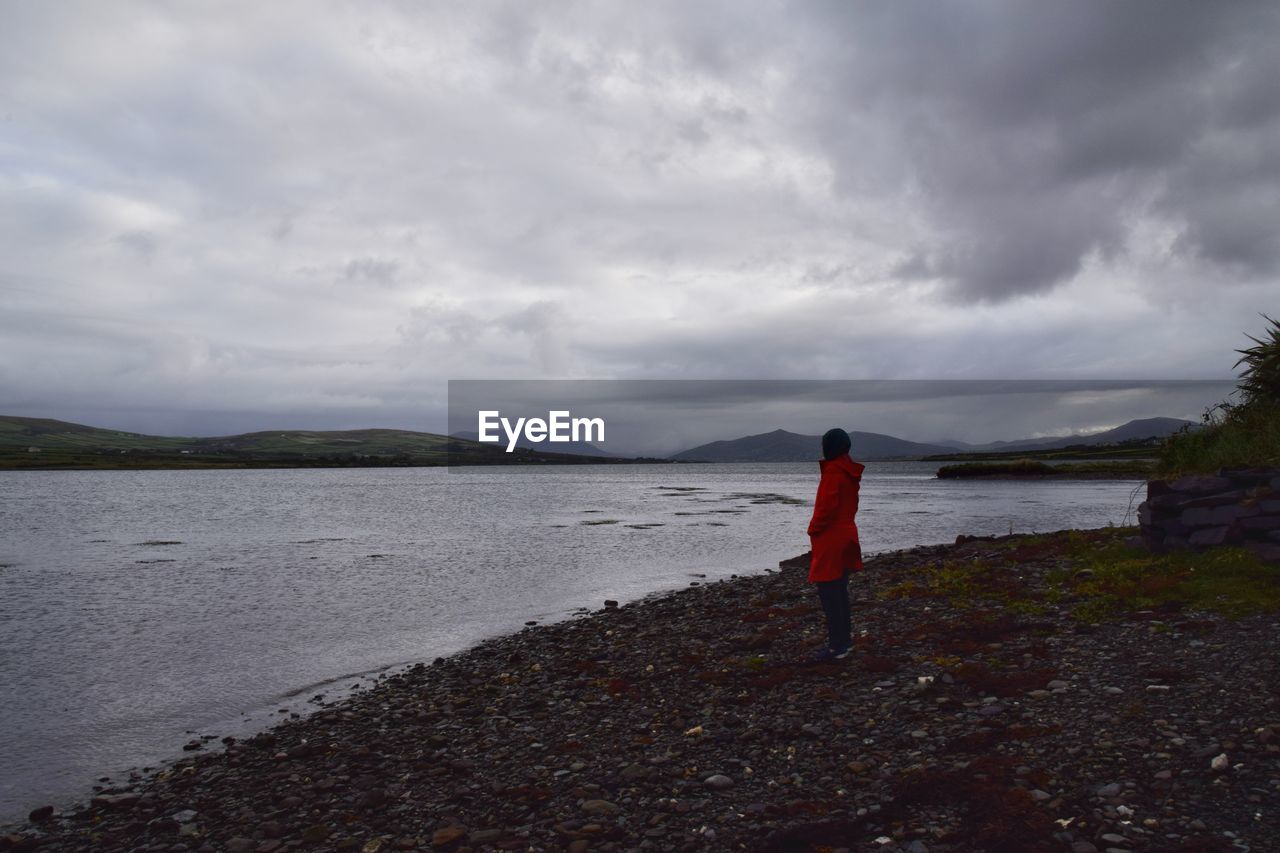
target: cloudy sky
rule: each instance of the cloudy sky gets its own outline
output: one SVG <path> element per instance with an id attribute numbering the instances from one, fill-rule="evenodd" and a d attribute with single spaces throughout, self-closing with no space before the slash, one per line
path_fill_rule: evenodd
<path id="1" fill-rule="evenodd" d="M 447 378 L 926 379 L 1231 379 L 1235 350 L 1280 310 L 1280 5 L 1257 2 L 529 2 L 0 2 L 0 413 L 47 416 L 152 432 L 207 434 L 260 428 L 389 426 L 443 431 Z M 1151 411 L 1139 394 L 1128 416 L 1195 416 L 1200 411 Z M 1048 422 L 1035 431 L 1109 424 Z"/>

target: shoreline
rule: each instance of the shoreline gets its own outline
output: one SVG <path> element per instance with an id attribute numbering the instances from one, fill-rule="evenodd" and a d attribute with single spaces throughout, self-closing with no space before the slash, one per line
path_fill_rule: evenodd
<path id="1" fill-rule="evenodd" d="M 1071 844 L 1149 848 L 1231 832 L 1258 844 L 1280 832 L 1280 817 L 1249 799 L 1280 775 L 1280 717 L 1275 663 L 1266 655 L 1277 617 L 1263 614 L 1231 622 L 1213 616 L 1145 611 L 1090 625 L 1070 616 L 1077 601 L 1048 595 L 1058 573 L 1085 549 L 1117 542 L 1128 530 L 1105 530 L 983 539 L 876 554 L 853 583 L 856 652 L 838 664 L 810 665 L 805 657 L 821 638 L 821 618 L 799 561 L 784 561 L 780 570 L 699 584 L 482 642 L 471 649 L 380 677 L 377 684 L 243 740 L 206 747 L 130 787 L 103 791 L 91 802 L 37 822 L 4 826 L 0 849 L 133 849 L 145 845 L 182 845 L 189 850 L 369 849 L 804 849 L 823 844 L 860 849 L 968 850 L 999 843 L 998 831 L 1025 850 L 1072 849 Z M 972 567 L 1006 596 L 1002 607 L 979 597 L 965 606 L 930 591 L 949 570 Z"/>
<path id="2" fill-rule="evenodd" d="M 935 479 L 946 480 L 985 480 L 1033 481 L 1078 480 L 1102 480 L 1146 482 L 1150 475 L 1145 473 L 1079 472 L 1066 472 L 1062 473 L 1027 474 L 1009 473 L 987 473 L 941 476 L 935 475 Z"/>
<path id="3" fill-rule="evenodd" d="M 228 471 L 257 470 L 325 470 L 407 468 L 523 467 L 530 467 L 590 465 L 632 465 L 691 464 L 683 461 L 645 458 L 611 458 L 583 456 L 570 460 L 558 458 L 546 458 L 550 453 L 539 457 L 518 456 L 511 460 L 450 462 L 424 460 L 347 462 L 329 459 L 302 460 L 236 459 L 226 460 L 186 460 L 168 457 L 152 462 L 144 461 L 126 465 L 120 464 L 60 463 L 17 465 L 6 464 L 8 460 L 0 459 L 0 471 L 186 471 L 205 470 Z"/>

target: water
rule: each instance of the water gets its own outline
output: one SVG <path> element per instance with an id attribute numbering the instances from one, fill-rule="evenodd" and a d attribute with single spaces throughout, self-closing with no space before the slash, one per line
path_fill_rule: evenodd
<path id="1" fill-rule="evenodd" d="M 93 778 L 173 758 L 194 734 L 246 734 L 320 692 L 334 699 L 381 669 L 448 654 L 532 620 L 557 620 L 609 598 L 625 601 L 701 579 L 760 572 L 808 549 L 804 532 L 817 479 L 817 464 L 494 467 L 488 469 L 0 472 L 0 820 L 16 819 L 45 802 L 63 805 L 89 794 Z M 1123 523 L 1134 482 L 937 481 L 930 463 L 873 463 L 866 472 L 859 521 L 866 553 L 952 540 L 957 534 L 999 534 Z"/>

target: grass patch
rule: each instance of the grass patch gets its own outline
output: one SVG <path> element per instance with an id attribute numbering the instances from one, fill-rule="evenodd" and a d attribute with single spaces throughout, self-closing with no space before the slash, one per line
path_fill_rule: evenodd
<path id="1" fill-rule="evenodd" d="M 1178 551 L 1156 556 L 1142 549 L 1117 543 L 1101 547 L 1075 565 L 1072 577 L 1066 581 L 1072 593 L 1086 598 L 1072 613 L 1078 620 L 1095 623 L 1120 612 L 1144 609 L 1178 609 L 1184 607 L 1216 612 L 1232 618 L 1256 613 L 1280 611 L 1280 566 L 1266 564 L 1247 550 L 1236 548 L 1217 548 L 1199 552 Z"/>
<path id="2" fill-rule="evenodd" d="M 1001 634 L 1026 633 L 1042 636 L 1040 623 L 1030 621 L 1069 605 L 1076 621 L 1097 624 L 1140 609 L 1171 613 L 1192 609 L 1233 618 L 1255 614 L 1280 612 L 1280 565 L 1267 564 L 1243 548 L 1216 548 L 1203 551 L 1177 551 L 1158 556 L 1128 543 L 1137 529 L 1129 526 L 1016 537 L 1005 542 L 983 543 L 992 550 L 985 559 L 956 558 L 917 566 L 908 577 L 875 593 L 880 600 L 925 599 L 944 601 L 957 611 L 953 620 L 942 620 L 911 638 L 942 658 L 972 655 Z M 1186 617 L 1179 617 L 1178 629 L 1186 630 Z"/>
<path id="3" fill-rule="evenodd" d="M 1044 615 L 1051 609 L 1046 605 L 1039 602 L 1028 600 L 1016 600 L 1008 603 L 1006 607 L 1008 611 L 1017 615 L 1034 616 Z"/>
<path id="4" fill-rule="evenodd" d="M 1162 449 L 1156 470 L 1160 476 L 1173 477 L 1183 474 L 1212 473 L 1222 468 L 1231 468 L 1280 465 L 1280 402 L 1259 402 L 1245 406 L 1221 406 L 1205 415 L 1204 427 L 1196 431 L 1182 431 L 1170 437 Z"/>
<path id="5" fill-rule="evenodd" d="M 1026 599 L 1026 583 L 1018 576 L 1016 564 L 1001 565 L 981 560 L 956 559 L 925 567 L 916 578 L 907 580 L 876 593 L 882 599 L 919 598 L 946 599 L 952 606 L 962 609 L 990 603 L 1007 605 L 1011 602 Z"/>

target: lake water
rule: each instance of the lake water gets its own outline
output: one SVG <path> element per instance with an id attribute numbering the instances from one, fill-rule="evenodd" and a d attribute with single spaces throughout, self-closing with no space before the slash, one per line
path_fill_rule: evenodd
<path id="1" fill-rule="evenodd" d="M 0 472 L 0 822 L 47 803 L 63 805 L 88 795 L 94 778 L 174 758 L 195 734 L 240 735 L 261 728 L 319 692 L 335 699 L 383 669 L 451 653 L 534 620 L 558 620 L 610 598 L 625 601 L 699 580 L 761 572 L 808 548 L 805 530 L 817 478 L 817 464 L 762 464 L 321 470 Z M 1126 523 L 1136 483 L 1129 481 L 1013 482 L 937 481 L 931 463 L 872 463 L 865 474 L 859 524 L 867 553 L 953 540 L 957 534 L 1000 534 Z"/>

